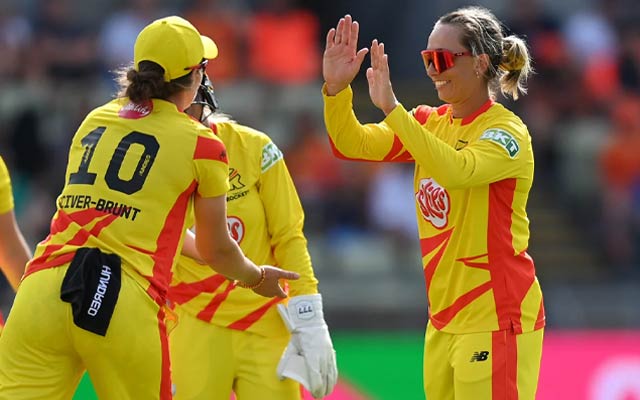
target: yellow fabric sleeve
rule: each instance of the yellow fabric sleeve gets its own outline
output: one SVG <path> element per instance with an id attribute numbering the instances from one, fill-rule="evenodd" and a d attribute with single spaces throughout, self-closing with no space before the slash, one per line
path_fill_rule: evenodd
<path id="1" fill-rule="evenodd" d="M 264 207 L 268 230 L 271 237 L 271 246 L 278 264 L 283 269 L 294 271 L 300 273 L 300 280 L 289 281 L 290 289 L 290 296 L 317 293 L 317 280 L 314 275 L 310 257 L 307 248 L 307 241 L 303 233 L 304 217 L 304 212 L 293 182 L 283 159 L 271 166 L 261 174 L 259 192 Z"/>
<path id="2" fill-rule="evenodd" d="M 344 157 L 372 161 L 382 161 L 389 153 L 393 146 L 395 136 L 393 130 L 385 123 L 375 123 L 361 124 L 353 112 L 352 102 L 353 94 L 350 86 L 334 96 L 327 96 L 324 86 L 322 90 L 324 103 L 324 120 L 329 135 L 336 148 Z"/>
<path id="3" fill-rule="evenodd" d="M 13 209 L 14 205 L 11 182 L 9 173 L 7 168 L 2 158 L 0 156 L 0 214 L 3 214 Z"/>
<path id="4" fill-rule="evenodd" d="M 425 127 L 418 122 L 402 105 L 398 105 L 385 119 L 385 123 L 393 130 L 418 164 L 429 174 L 447 189 L 457 189 L 483 185 L 509 178 L 526 177 L 522 174 L 528 170 L 522 166 L 524 162 L 534 161 L 524 156 L 526 152 L 521 151 L 515 158 L 511 157 L 507 151 L 490 140 L 480 140 L 458 151 L 434 135 Z M 522 128 L 507 120 L 503 121 L 497 120 L 491 127 L 502 129 L 515 135 L 519 138 L 521 143 L 530 140 L 521 132 Z"/>

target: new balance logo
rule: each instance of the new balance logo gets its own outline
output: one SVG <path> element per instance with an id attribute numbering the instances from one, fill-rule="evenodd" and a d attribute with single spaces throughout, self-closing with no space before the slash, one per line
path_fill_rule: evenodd
<path id="1" fill-rule="evenodd" d="M 489 352 L 487 351 L 482 351 L 478 352 L 474 352 L 470 360 L 470 362 L 473 362 L 478 361 L 478 362 L 482 361 L 486 361 L 488 358 Z"/>

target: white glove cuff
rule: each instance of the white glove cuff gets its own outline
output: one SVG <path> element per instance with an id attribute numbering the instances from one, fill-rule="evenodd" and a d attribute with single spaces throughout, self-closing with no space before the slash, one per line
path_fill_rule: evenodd
<path id="1" fill-rule="evenodd" d="M 292 297 L 289 301 L 287 307 L 287 322 L 283 314 L 283 318 L 290 326 L 291 330 L 302 327 L 318 326 L 325 325 L 322 303 L 322 298 L 320 294 L 313 294 L 309 295 L 303 295 Z"/>

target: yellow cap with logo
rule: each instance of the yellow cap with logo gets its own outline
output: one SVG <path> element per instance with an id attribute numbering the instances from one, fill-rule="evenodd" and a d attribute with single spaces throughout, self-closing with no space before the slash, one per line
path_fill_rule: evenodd
<path id="1" fill-rule="evenodd" d="M 218 54 L 218 49 L 212 39 L 201 35 L 193 25 L 183 18 L 176 16 L 170 16 L 153 21 L 139 33 L 134 46 L 134 68 L 138 70 L 140 61 L 151 61 L 160 65 L 164 70 L 164 80 L 167 82 L 186 75 L 204 59 L 214 59 Z"/>

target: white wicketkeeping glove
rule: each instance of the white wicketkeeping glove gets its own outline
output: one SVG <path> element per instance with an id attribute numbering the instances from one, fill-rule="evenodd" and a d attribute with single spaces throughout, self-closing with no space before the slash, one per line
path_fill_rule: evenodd
<path id="1" fill-rule="evenodd" d="M 280 379 L 290 378 L 299 382 L 311 393 L 314 398 L 321 398 L 330 394 L 336 384 L 338 375 L 335 354 L 329 332 L 323 316 L 322 299 L 320 294 L 294 296 L 289 300 L 288 305 L 278 304 L 278 310 L 285 324 L 292 335 L 277 367 L 277 374 Z"/>

